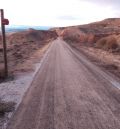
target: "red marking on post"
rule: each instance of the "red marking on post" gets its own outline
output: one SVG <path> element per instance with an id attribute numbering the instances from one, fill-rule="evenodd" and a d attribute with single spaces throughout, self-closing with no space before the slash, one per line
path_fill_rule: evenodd
<path id="1" fill-rule="evenodd" d="M 3 19 L 2 22 L 3 25 L 9 25 L 9 20 L 7 19 Z"/>

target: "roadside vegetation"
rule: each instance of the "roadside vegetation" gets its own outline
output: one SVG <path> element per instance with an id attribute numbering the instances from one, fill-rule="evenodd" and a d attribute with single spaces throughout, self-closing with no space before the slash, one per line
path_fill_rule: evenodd
<path id="1" fill-rule="evenodd" d="M 105 50 L 108 50 L 106 51 L 111 50 L 111 52 L 120 52 L 120 46 L 118 40 L 119 40 L 117 36 L 114 36 L 113 35 L 106 37 L 102 38 L 96 42 L 95 46 L 98 48 Z"/>
<path id="2" fill-rule="evenodd" d="M 15 107 L 15 103 L 14 102 L 10 102 L 0 101 L 0 116 L 2 116 L 6 114 L 4 113 L 11 112 L 13 111 Z"/>

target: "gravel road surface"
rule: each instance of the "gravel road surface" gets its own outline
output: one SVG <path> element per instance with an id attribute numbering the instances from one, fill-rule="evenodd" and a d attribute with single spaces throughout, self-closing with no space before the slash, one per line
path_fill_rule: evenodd
<path id="1" fill-rule="evenodd" d="M 43 62 L 30 87 L 18 109 L 17 109 L 9 123 L 7 129 L 120 129 L 120 89 L 119 91 L 120 82 L 115 80 L 109 75 L 108 75 L 90 62 L 83 54 L 78 52 L 73 49 L 66 43 L 59 38 L 53 42 L 46 57 Z"/>

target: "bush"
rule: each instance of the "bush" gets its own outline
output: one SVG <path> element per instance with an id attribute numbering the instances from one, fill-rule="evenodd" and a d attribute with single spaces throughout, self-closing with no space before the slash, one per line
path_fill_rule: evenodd
<path id="1" fill-rule="evenodd" d="M 110 36 L 103 38 L 97 41 L 96 46 L 96 47 L 106 50 L 117 50 L 115 49 L 119 48 L 119 46 L 115 37 L 113 36 Z"/>
<path id="2" fill-rule="evenodd" d="M 2 102 L 4 101 L 0 102 L 0 115 L 4 115 L 6 112 L 10 112 L 14 110 L 15 104 L 14 102 Z"/>
<path id="3" fill-rule="evenodd" d="M 101 38 L 103 39 L 98 40 L 96 44 L 94 45 L 99 48 L 103 48 L 106 43 L 106 38 Z"/>
<path id="4" fill-rule="evenodd" d="M 117 41 L 115 37 L 107 37 L 106 43 L 104 47 L 105 50 L 113 49 L 113 50 L 118 48 L 119 47 L 117 43 Z"/>

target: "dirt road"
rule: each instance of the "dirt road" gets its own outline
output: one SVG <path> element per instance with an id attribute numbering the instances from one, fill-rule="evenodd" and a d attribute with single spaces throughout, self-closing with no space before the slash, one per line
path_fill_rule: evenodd
<path id="1" fill-rule="evenodd" d="M 49 49 L 49 52 L 29 89 L 24 98 L 20 106 L 17 110 L 9 124 L 7 129 L 120 129 L 120 91 L 119 89 L 120 83 L 116 81 L 108 75 L 103 71 L 102 71 L 87 60 L 82 54 L 77 52 L 71 48 L 64 42 L 60 38 L 59 40 L 54 41 Z"/>

